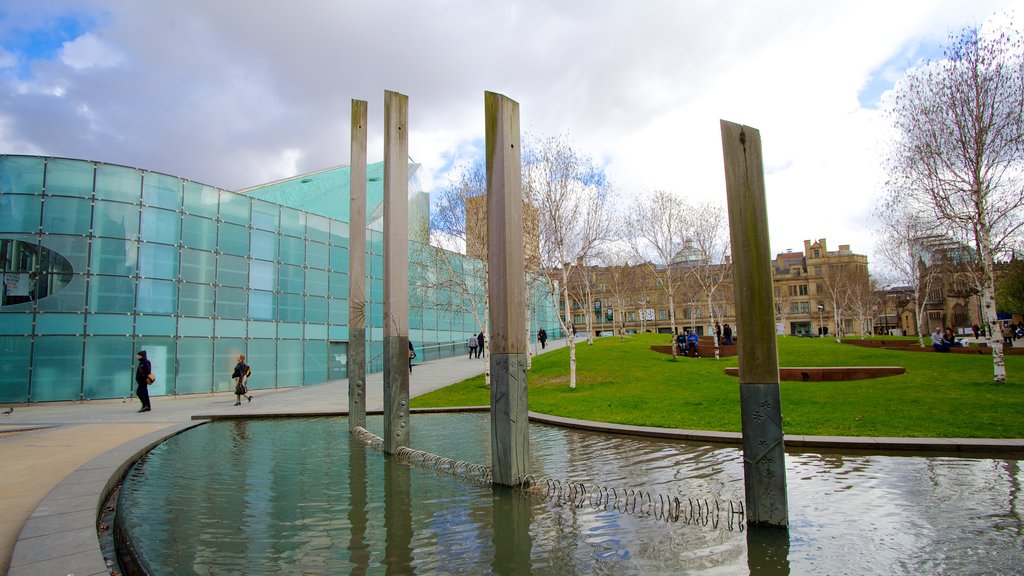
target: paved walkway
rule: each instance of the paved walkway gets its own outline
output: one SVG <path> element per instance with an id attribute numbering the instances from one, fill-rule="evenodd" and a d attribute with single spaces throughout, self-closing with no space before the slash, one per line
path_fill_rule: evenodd
<path id="1" fill-rule="evenodd" d="M 225 393 L 153 398 L 153 412 L 138 413 L 138 399 L 48 403 L 16 406 L 11 414 L 0 414 L 0 573 L 12 576 L 67 575 L 110 575 L 99 549 L 96 527 L 101 497 L 114 487 L 132 462 L 166 437 L 201 422 L 194 419 L 228 415 L 263 416 L 267 415 L 340 413 L 347 411 L 347 379 L 309 387 L 262 391 L 254 390 L 255 400 L 234 407 L 234 394 Z M 1024 440 L 879 439 L 871 438 L 786 436 L 787 447 L 807 446 L 838 449 L 858 448 L 875 450 L 898 449 L 957 451 L 986 450 L 1024 452 Z M 414 397 L 482 373 L 486 362 L 462 356 L 415 365 L 410 380 L 410 393 Z M 563 425 L 625 433 L 638 433 L 681 440 L 738 443 L 740 434 L 633 427 L 579 421 L 530 413 L 532 419 Z M 367 376 L 367 410 L 383 409 L 383 375 L 378 373 Z M 563 340 L 549 342 L 548 351 L 566 345 Z"/>

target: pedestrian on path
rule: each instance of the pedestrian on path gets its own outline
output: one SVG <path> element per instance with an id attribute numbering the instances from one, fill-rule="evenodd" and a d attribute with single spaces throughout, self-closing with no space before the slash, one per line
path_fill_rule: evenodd
<path id="1" fill-rule="evenodd" d="M 244 354 L 240 354 L 236 365 L 232 374 L 232 378 L 235 383 L 235 389 L 236 401 L 234 405 L 237 406 L 241 404 L 240 400 L 244 395 L 250 403 L 252 399 L 252 395 L 248 393 L 248 379 L 251 374 L 251 369 L 245 362 L 246 358 Z"/>
<path id="2" fill-rule="evenodd" d="M 467 343 L 469 348 L 469 358 L 472 359 L 475 355 L 478 342 L 476 335 L 471 335 L 468 339 Z"/>
<path id="3" fill-rule="evenodd" d="M 146 351 L 140 350 L 137 354 L 138 365 L 135 373 L 136 389 L 136 393 L 142 404 L 142 406 L 138 412 L 146 412 L 151 411 L 151 407 L 148 388 L 149 384 L 155 381 L 155 377 L 152 372 L 152 366 L 150 361 L 148 360 Z"/>
<path id="4" fill-rule="evenodd" d="M 545 349 L 546 345 L 547 338 L 547 334 L 544 328 L 541 328 L 538 333 L 537 337 L 543 349 Z"/>
<path id="5" fill-rule="evenodd" d="M 413 343 L 409 339 L 408 344 L 409 373 L 411 374 L 413 370 L 413 361 L 417 356 L 414 347 Z"/>
<path id="6" fill-rule="evenodd" d="M 482 330 L 477 336 L 477 344 L 476 357 L 479 358 L 481 357 L 484 347 L 484 336 Z"/>

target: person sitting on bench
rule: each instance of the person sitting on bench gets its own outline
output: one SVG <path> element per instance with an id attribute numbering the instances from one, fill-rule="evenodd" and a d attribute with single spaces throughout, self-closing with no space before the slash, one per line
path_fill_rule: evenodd
<path id="1" fill-rule="evenodd" d="M 945 338 L 941 327 L 936 327 L 931 336 L 933 348 L 938 352 L 949 352 L 951 346 Z"/>

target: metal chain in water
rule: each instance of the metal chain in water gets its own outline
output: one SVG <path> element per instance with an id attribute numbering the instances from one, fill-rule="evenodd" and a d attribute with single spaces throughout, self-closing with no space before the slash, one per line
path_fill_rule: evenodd
<path id="1" fill-rule="evenodd" d="M 580 482 L 530 475 L 515 479 L 514 487 L 521 492 L 560 505 L 568 505 L 578 508 L 588 505 L 593 509 L 640 517 L 651 517 L 661 521 L 714 528 L 719 528 L 723 505 L 715 498 L 688 498 L 684 501 L 680 497 L 639 489 L 608 487 L 595 484 L 589 486 Z M 394 455 L 402 462 L 421 469 L 442 473 L 479 484 L 490 485 L 493 479 L 491 467 L 448 458 L 427 452 L 400 447 Z M 730 501 L 728 503 L 727 530 L 745 529 L 743 503 Z M 383 451 L 384 440 L 360 426 L 351 431 L 356 438 L 374 450 Z"/>

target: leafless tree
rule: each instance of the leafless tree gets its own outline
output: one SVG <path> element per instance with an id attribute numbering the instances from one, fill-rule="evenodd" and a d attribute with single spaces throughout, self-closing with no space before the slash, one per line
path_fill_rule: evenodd
<path id="1" fill-rule="evenodd" d="M 526 144 L 523 156 L 524 171 L 522 179 L 524 194 L 530 203 L 537 208 L 540 240 L 540 259 L 542 268 L 553 273 L 545 275 L 549 282 L 549 289 L 554 305 L 558 308 L 556 280 L 561 284 L 563 316 L 559 319 L 563 331 L 568 337 L 570 362 L 570 388 L 576 387 L 576 349 L 569 324 L 572 320 L 568 287 L 571 273 L 576 265 L 587 264 L 596 254 L 596 249 L 609 240 L 612 232 L 609 220 L 609 199 L 613 188 L 591 158 L 576 151 L 565 137 L 550 137 Z"/>
<path id="2" fill-rule="evenodd" d="M 997 332 L 998 324 L 994 294 L 994 266 L 996 260 L 1024 225 L 1024 82 L 1024 51 L 1019 33 L 1010 24 L 987 29 L 969 28 L 951 37 L 943 60 L 931 61 L 911 71 L 896 85 L 888 109 L 896 134 L 887 162 L 891 194 L 905 195 L 912 206 L 934 216 L 953 237 L 970 245 L 976 251 L 982 312 L 991 332 Z M 993 355 L 994 382 L 1006 382 L 1003 347 L 999 337 L 990 340 Z"/>
<path id="3" fill-rule="evenodd" d="M 775 286 L 775 295 L 774 302 L 776 317 L 778 321 L 782 326 L 786 326 L 788 315 L 791 311 L 790 307 L 793 302 L 793 296 L 789 290 L 790 286 Z M 783 330 L 783 336 L 787 335 L 788 331 Z"/>
<path id="4" fill-rule="evenodd" d="M 612 315 L 613 325 L 621 340 L 624 339 L 625 322 L 628 309 L 635 303 L 631 297 L 645 292 L 644 280 L 644 272 L 640 265 L 630 265 L 630 254 L 624 250 L 617 250 L 613 249 L 607 251 L 600 257 L 600 261 L 604 268 L 602 277 L 607 290 L 611 294 L 612 302 Z"/>
<path id="5" fill-rule="evenodd" d="M 713 327 L 715 320 L 715 300 L 722 285 L 732 285 L 732 267 L 730 257 L 730 235 L 726 211 L 719 205 L 705 201 L 692 207 L 689 213 L 689 236 L 691 244 L 697 255 L 688 270 L 688 274 L 699 287 L 710 315 L 709 325 Z M 717 336 L 712 329 L 714 345 L 715 358 L 719 358 L 719 344 Z"/>

